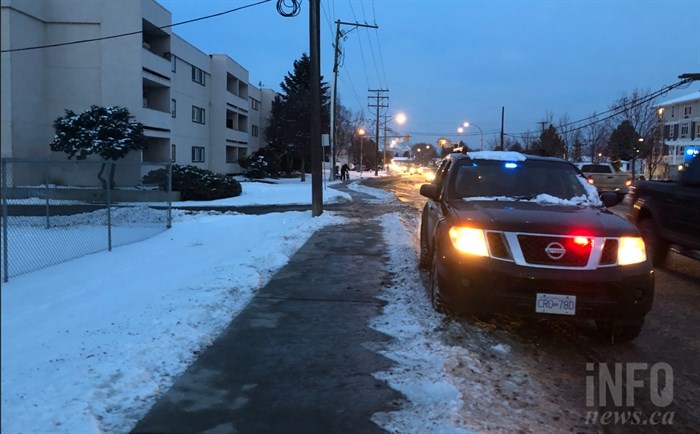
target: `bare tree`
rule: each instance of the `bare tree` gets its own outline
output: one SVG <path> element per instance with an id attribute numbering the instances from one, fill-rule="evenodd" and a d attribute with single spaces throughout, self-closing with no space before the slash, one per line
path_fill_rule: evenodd
<path id="1" fill-rule="evenodd" d="M 362 124 L 361 115 L 354 113 L 346 107 L 338 103 L 338 108 L 336 114 L 336 133 L 335 138 L 334 151 L 336 158 L 342 153 L 349 150 L 352 144 L 353 139 L 353 135 L 355 135 L 357 127 Z"/>
<path id="2" fill-rule="evenodd" d="M 565 145 L 565 158 L 569 160 L 576 161 L 580 160 L 581 154 L 580 143 L 581 145 L 581 129 L 574 126 L 568 113 L 566 113 L 559 118 L 558 132 Z"/>
<path id="3" fill-rule="evenodd" d="M 609 123 L 606 119 L 601 121 L 597 120 L 597 115 L 595 112 L 590 116 L 591 122 L 580 130 L 583 142 L 584 142 L 582 153 L 589 156 L 591 160 L 595 162 L 600 161 L 603 156 L 607 156 L 607 145 L 608 137 L 610 133 Z"/>
<path id="4" fill-rule="evenodd" d="M 655 98 L 650 98 L 651 92 L 648 90 L 633 89 L 629 95 L 625 92 L 622 96 L 613 102 L 610 109 L 617 111 L 617 115 L 613 117 L 613 121 L 616 125 L 628 119 L 634 128 L 643 138 L 651 135 L 654 129 L 656 122 L 655 110 L 654 106 L 655 102 Z"/>
<path id="5" fill-rule="evenodd" d="M 636 151 L 637 155 L 647 163 L 647 169 L 651 170 L 650 164 L 655 170 L 663 156 L 663 142 L 656 137 L 655 132 L 657 123 L 655 106 L 655 98 L 652 99 L 650 90 L 642 90 L 635 88 L 629 94 L 625 93 L 612 104 L 611 109 L 619 113 L 613 118 L 614 122 L 619 124 L 624 121 L 629 121 L 632 125 L 637 133 L 641 136 L 642 142 L 630 144 Z M 653 171 L 649 171 L 649 176 L 652 177 Z"/>

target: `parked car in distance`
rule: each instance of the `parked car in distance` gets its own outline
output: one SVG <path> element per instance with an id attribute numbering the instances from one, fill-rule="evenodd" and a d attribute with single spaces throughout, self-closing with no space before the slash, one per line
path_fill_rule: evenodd
<path id="1" fill-rule="evenodd" d="M 655 266 L 663 265 L 668 255 L 670 246 L 674 244 L 688 250 L 700 250 L 700 158 L 694 157 L 689 164 L 682 172 L 679 181 L 642 181 L 637 183 L 631 194 L 631 206 L 630 219 L 639 229 L 647 247 L 647 253 Z"/>
<path id="2" fill-rule="evenodd" d="M 594 319 L 601 332 L 618 342 L 634 339 L 641 331 L 645 316 L 651 309 L 654 296 L 653 270 L 638 230 L 629 221 L 606 210 L 620 202 L 617 194 L 610 192 L 599 195 L 572 163 L 560 159 L 525 155 L 515 152 L 487 152 L 453 153 L 443 160 L 432 183 L 421 185 L 420 193 L 428 198 L 422 213 L 420 229 L 420 267 L 430 270 L 429 293 L 435 310 L 459 313 L 484 312 L 499 312 L 519 315 Z"/>
<path id="3" fill-rule="evenodd" d="M 584 174 L 590 184 L 594 185 L 599 193 L 611 191 L 623 196 L 628 192 L 628 188 L 632 185 L 632 179 L 631 174 L 624 172 L 617 172 L 612 164 L 608 163 L 576 163 L 576 165 Z"/>

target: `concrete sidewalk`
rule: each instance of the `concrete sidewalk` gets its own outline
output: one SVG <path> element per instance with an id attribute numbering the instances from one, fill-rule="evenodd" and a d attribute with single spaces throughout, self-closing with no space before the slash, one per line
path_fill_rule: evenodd
<path id="1" fill-rule="evenodd" d="M 364 195 L 351 191 L 355 201 L 341 213 L 354 218 L 348 224 L 327 227 L 317 232 L 270 281 L 212 345 L 188 369 L 135 427 L 133 433 L 200 433 L 217 434 L 240 433 L 374 433 L 385 432 L 371 421 L 373 413 L 391 411 L 401 403 L 402 396 L 384 383 L 373 378 L 370 373 L 387 369 L 392 362 L 371 350 L 389 338 L 368 327 L 369 320 L 380 313 L 383 302 L 375 298 L 389 278 L 385 270 L 386 249 L 380 224 L 367 218 L 375 209 L 357 203 Z"/>

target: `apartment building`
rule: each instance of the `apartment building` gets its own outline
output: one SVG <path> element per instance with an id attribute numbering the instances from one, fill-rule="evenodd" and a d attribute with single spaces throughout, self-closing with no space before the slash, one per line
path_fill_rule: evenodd
<path id="1" fill-rule="evenodd" d="M 672 179 L 677 178 L 678 168 L 699 153 L 700 149 L 700 90 L 687 95 L 669 100 L 656 105 L 659 122 L 663 125 L 663 132 L 664 144 L 668 151 L 663 161 L 667 166 L 667 176 Z"/>
<path id="2" fill-rule="evenodd" d="M 52 153 L 48 147 L 54 133 L 52 123 L 68 109 L 81 113 L 92 105 L 125 106 L 145 128 L 149 149 L 127 156 L 127 160 L 147 162 L 172 162 L 194 165 L 221 173 L 240 173 L 238 161 L 266 144 L 262 136 L 275 92 L 269 89 L 261 89 L 249 84 L 249 71 L 225 54 L 207 54 L 178 36 L 168 26 L 173 23 L 170 12 L 153 0 L 120 1 L 108 0 L 1 0 L 2 90 L 2 118 L 1 157 L 61 159 L 66 156 Z M 24 48 L 59 44 L 86 40 L 92 41 L 28 50 L 18 50 Z"/>

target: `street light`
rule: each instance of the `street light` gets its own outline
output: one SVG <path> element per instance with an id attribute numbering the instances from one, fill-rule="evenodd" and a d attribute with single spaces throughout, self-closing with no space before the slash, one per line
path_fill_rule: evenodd
<path id="1" fill-rule="evenodd" d="M 386 160 L 386 124 L 392 120 L 395 120 L 399 125 L 403 125 L 406 122 L 407 118 L 404 113 L 400 112 L 395 115 L 395 116 L 390 118 L 383 123 L 384 129 L 383 152 L 383 164 L 385 168 L 385 172 L 387 167 Z M 378 164 L 375 164 L 375 176 L 378 175 Z"/>
<path id="2" fill-rule="evenodd" d="M 359 128 L 357 132 L 360 137 L 361 141 L 360 152 L 360 178 L 362 178 L 363 164 L 363 144 L 364 136 L 366 132 L 363 128 Z"/>
<path id="3" fill-rule="evenodd" d="M 639 153 L 639 149 L 636 145 L 633 150 L 634 150 L 634 152 L 632 158 L 632 168 L 631 172 L 633 183 L 635 180 L 636 164 L 637 154 Z M 636 140 L 641 144 L 644 140 L 644 138 L 641 137 Z"/>
<path id="4" fill-rule="evenodd" d="M 467 122 L 464 122 L 462 127 L 458 128 L 458 130 L 461 134 L 464 130 L 464 129 L 470 127 L 468 126 L 473 126 L 477 128 L 479 130 L 480 134 L 480 150 L 484 151 L 483 150 L 483 132 L 479 126 L 475 124 Z"/>

